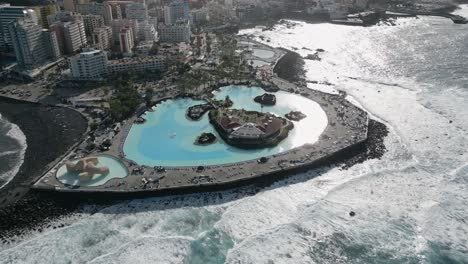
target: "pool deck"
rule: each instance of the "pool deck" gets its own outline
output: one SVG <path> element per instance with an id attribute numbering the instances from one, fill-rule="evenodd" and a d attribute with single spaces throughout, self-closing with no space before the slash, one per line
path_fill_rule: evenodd
<path id="1" fill-rule="evenodd" d="M 102 153 L 119 158 L 129 170 L 129 176 L 119 179 L 112 179 L 99 186 L 66 186 L 56 179 L 55 175 L 58 168 L 66 161 L 67 157 L 60 162 L 36 182 L 32 188 L 36 189 L 70 193 L 84 193 L 133 194 L 164 195 L 169 194 L 186 193 L 224 189 L 252 183 L 268 182 L 287 175 L 295 171 L 304 171 L 339 157 L 353 148 L 360 147 L 367 139 L 368 116 L 366 112 L 349 102 L 341 95 L 329 94 L 298 86 L 274 76 L 270 81 L 281 90 L 292 91 L 318 103 L 326 113 L 329 121 L 327 126 L 317 142 L 313 144 L 307 144 L 269 157 L 267 162 L 261 163 L 257 160 L 252 160 L 223 165 L 206 166 L 201 170 L 196 166 L 170 167 L 156 168 L 139 165 L 135 162 L 125 159 L 123 151 L 123 145 L 136 117 L 129 119 L 122 125 L 121 130 L 113 139 L 114 143 L 108 151 Z M 162 100 L 171 98 L 171 97 L 158 98 Z"/>
<path id="2" fill-rule="evenodd" d="M 258 61 L 262 61 L 274 68 L 279 60 L 286 54 L 286 51 L 282 49 L 277 49 L 264 44 L 263 43 L 246 38 L 240 38 L 238 44 L 239 42 L 238 46 L 243 47 L 251 47 L 252 51 L 255 49 L 261 50 L 265 50 L 273 52 L 273 55 L 270 57 L 264 58 L 266 57 L 258 57 L 254 55 L 253 56 L 253 52 L 247 52 L 244 53 L 244 58 L 249 61 L 251 60 Z M 242 44 L 248 42 L 250 44 Z"/>

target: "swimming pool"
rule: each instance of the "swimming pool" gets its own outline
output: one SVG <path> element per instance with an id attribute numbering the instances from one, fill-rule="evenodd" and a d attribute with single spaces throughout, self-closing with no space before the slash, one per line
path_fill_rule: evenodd
<path id="1" fill-rule="evenodd" d="M 123 148 L 126 158 L 134 161 L 141 165 L 156 166 L 190 166 L 224 164 L 254 159 L 283 152 L 307 143 L 315 143 L 328 124 L 328 120 L 324 111 L 317 103 L 301 96 L 281 91 L 276 93 L 277 105 L 263 107 L 253 101 L 254 97 L 266 92 L 258 87 L 236 86 L 227 86 L 214 93 L 217 99 L 224 99 L 227 94 L 234 103 L 233 108 L 243 108 L 249 110 L 269 112 L 282 116 L 292 110 L 299 110 L 306 114 L 306 118 L 298 122 L 294 122 L 295 127 L 290 133 L 288 137 L 274 147 L 254 150 L 244 150 L 225 144 L 209 122 L 207 113 L 198 121 L 192 121 L 186 118 L 186 109 L 190 106 L 205 102 L 188 99 L 167 100 L 157 105 L 154 112 L 147 112 L 144 117 L 147 121 L 143 124 L 134 124 L 127 137 Z M 217 142 L 207 146 L 194 145 L 194 140 L 203 132 L 211 132 L 218 136 Z"/>
<path id="2" fill-rule="evenodd" d="M 270 50 L 260 49 L 253 49 L 253 56 L 264 59 L 272 58 L 275 54 L 274 52 Z"/>
<path id="3" fill-rule="evenodd" d="M 123 178 L 128 176 L 128 171 L 124 164 L 120 161 L 112 156 L 106 155 L 97 155 L 98 161 L 97 167 L 108 167 L 110 171 L 108 175 L 105 176 L 97 174 L 91 180 L 87 181 L 80 181 L 78 175 L 75 173 L 68 173 L 65 164 L 63 165 L 57 170 L 56 177 L 62 183 L 71 185 L 76 186 L 97 186 L 101 185 L 105 183 L 109 180 L 115 178 Z M 78 160 L 71 161 L 76 163 Z"/>

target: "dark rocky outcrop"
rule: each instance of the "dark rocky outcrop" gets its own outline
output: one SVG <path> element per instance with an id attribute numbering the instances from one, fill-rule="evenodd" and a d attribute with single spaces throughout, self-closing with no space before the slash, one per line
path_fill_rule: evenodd
<path id="1" fill-rule="evenodd" d="M 286 118 L 290 120 L 297 121 L 299 121 L 305 118 L 306 116 L 306 115 L 299 111 L 292 111 L 286 114 L 285 115 Z"/>
<path id="2" fill-rule="evenodd" d="M 257 95 L 254 99 L 254 101 L 263 105 L 270 106 L 272 106 L 276 104 L 276 97 L 274 94 L 270 94 L 266 93 L 265 94 L 258 96 Z"/>
<path id="3" fill-rule="evenodd" d="M 198 136 L 195 142 L 196 145 L 206 145 L 213 144 L 215 141 L 216 143 L 217 138 L 213 133 L 203 133 L 199 136 Z"/>

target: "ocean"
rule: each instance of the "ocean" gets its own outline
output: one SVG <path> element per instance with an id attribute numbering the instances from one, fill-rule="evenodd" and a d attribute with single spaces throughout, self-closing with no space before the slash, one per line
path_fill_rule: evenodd
<path id="1" fill-rule="evenodd" d="M 333 85 L 309 84 L 310 88 L 331 92 L 338 90 L 346 91 L 350 100 L 368 111 L 370 115 L 388 126 L 390 134 L 384 139 L 387 151 L 380 160 L 369 160 L 345 170 L 334 167 L 323 167 L 290 177 L 260 190 L 250 187 L 224 192 L 125 201 L 99 209 L 96 213 L 81 213 L 57 220 L 41 230 L 32 232 L 0 245 L 0 263 L 468 263 L 468 204 L 468 26 L 456 25 L 447 19 L 435 17 L 398 19 L 396 26 L 383 25 L 365 28 L 336 25 L 295 22 L 294 26 L 278 25 L 271 31 L 264 31 L 260 28 L 245 30 L 240 34 L 250 34 L 270 45 L 292 49 L 305 56 L 318 48 L 324 49 L 320 61 L 306 60 L 307 80 L 327 82 Z M 458 13 L 468 16 L 468 7 L 464 6 Z M 350 211 L 356 212 L 354 218 L 349 215 Z"/>
<path id="2" fill-rule="evenodd" d="M 23 162 L 24 155 L 26 148 L 26 140 L 25 136 L 22 132 L 17 125 L 11 123 L 2 117 L 0 112 L 0 188 L 6 184 L 15 176 Z"/>

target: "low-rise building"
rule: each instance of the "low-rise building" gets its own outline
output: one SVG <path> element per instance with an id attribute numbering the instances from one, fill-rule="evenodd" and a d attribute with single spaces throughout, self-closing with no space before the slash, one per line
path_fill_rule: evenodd
<path id="1" fill-rule="evenodd" d="M 141 41 L 135 48 L 135 52 L 140 55 L 148 56 L 149 55 L 153 52 L 153 48 L 155 44 L 155 42 L 153 41 Z"/>
<path id="2" fill-rule="evenodd" d="M 91 49 L 86 49 L 85 51 L 70 58 L 69 62 L 71 75 L 71 78 L 77 80 L 101 80 L 105 75 L 114 73 L 131 71 L 136 72 L 153 71 L 157 70 L 161 71 L 165 71 L 167 66 L 166 63 L 166 57 L 162 56 L 149 56 L 143 57 L 127 58 L 116 60 L 107 60 L 107 53 L 101 50 Z"/>
<path id="3" fill-rule="evenodd" d="M 118 60 L 114 60 L 108 61 L 108 73 L 122 72 L 131 71 L 137 72 L 152 71 L 157 70 L 162 71 L 166 70 L 166 58 L 162 56 L 151 56 L 147 57 L 126 58 Z"/>

